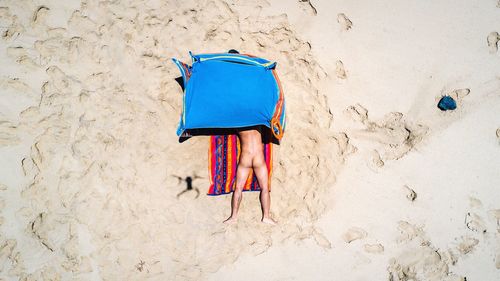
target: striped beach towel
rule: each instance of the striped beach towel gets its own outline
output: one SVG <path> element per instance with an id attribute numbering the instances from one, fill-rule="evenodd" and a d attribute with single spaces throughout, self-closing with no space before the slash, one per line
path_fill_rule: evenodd
<path id="1" fill-rule="evenodd" d="M 232 134 L 230 135 L 216 135 L 210 137 L 209 156 L 208 160 L 210 185 L 207 195 L 221 195 L 231 193 L 234 189 L 236 182 L 236 176 L 237 166 L 241 151 L 239 139 L 237 135 Z M 269 142 L 264 144 L 263 151 L 268 172 L 268 184 L 270 188 L 272 169 L 272 144 Z M 251 169 L 248 179 L 245 184 L 243 191 L 260 191 L 260 187 L 256 177 Z"/>

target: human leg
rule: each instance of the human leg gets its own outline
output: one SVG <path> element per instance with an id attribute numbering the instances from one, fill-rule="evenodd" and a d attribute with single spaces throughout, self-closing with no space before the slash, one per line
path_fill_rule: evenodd
<path id="1" fill-rule="evenodd" d="M 241 202 L 243 189 L 251 169 L 251 160 L 250 156 L 242 153 L 240 157 L 240 160 L 237 167 L 236 182 L 235 188 L 234 188 L 231 201 L 231 214 L 229 218 L 224 221 L 224 223 L 231 223 L 236 222 L 240 204 Z"/>
<path id="2" fill-rule="evenodd" d="M 262 213 L 262 222 L 275 225 L 276 221 L 273 220 L 270 215 L 270 204 L 271 202 L 268 181 L 268 172 L 266 164 L 263 155 L 259 155 L 254 158 L 253 164 L 253 168 L 261 189 L 260 196 L 261 207 Z"/>

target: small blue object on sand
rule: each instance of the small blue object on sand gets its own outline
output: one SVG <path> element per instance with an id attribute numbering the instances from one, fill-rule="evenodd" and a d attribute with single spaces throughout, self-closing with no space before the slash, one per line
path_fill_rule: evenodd
<path id="1" fill-rule="evenodd" d="M 456 103 L 456 102 L 452 97 L 448 96 L 443 96 L 440 100 L 437 106 L 438 106 L 439 109 L 443 111 L 451 110 L 455 110 L 457 106 Z"/>

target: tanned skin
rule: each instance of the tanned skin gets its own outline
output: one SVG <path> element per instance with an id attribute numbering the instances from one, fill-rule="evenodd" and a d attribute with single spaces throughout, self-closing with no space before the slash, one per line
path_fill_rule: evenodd
<path id="1" fill-rule="evenodd" d="M 253 128 L 238 131 L 238 135 L 241 147 L 241 152 L 237 170 L 236 185 L 232 195 L 231 208 L 231 214 L 229 218 L 224 221 L 224 223 L 235 223 L 237 220 L 237 216 L 242 197 L 243 189 L 250 172 L 253 169 L 261 189 L 260 198 L 262 213 L 262 217 L 261 222 L 273 225 L 277 224 L 270 216 L 270 195 L 268 181 L 268 172 L 263 151 L 263 145 L 261 131 L 260 127 L 251 127 Z"/>

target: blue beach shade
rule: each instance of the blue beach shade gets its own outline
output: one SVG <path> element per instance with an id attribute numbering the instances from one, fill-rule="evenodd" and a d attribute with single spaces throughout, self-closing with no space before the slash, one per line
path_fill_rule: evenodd
<path id="1" fill-rule="evenodd" d="M 456 102 L 452 97 L 448 96 L 443 96 L 440 100 L 437 106 L 438 106 L 439 109 L 443 111 L 451 110 L 455 110 L 457 106 L 456 103 Z"/>
<path id="2" fill-rule="evenodd" d="M 189 130 L 200 129 L 215 129 L 238 128 L 259 125 L 266 126 L 275 132 L 275 136 L 282 135 L 285 125 L 285 115 L 283 94 L 275 71 L 276 63 L 260 58 L 234 53 L 204 54 L 194 55 L 190 53 L 192 60 L 192 67 L 173 58 L 181 73 L 184 81 L 183 110 L 176 135 L 189 134 Z"/>

